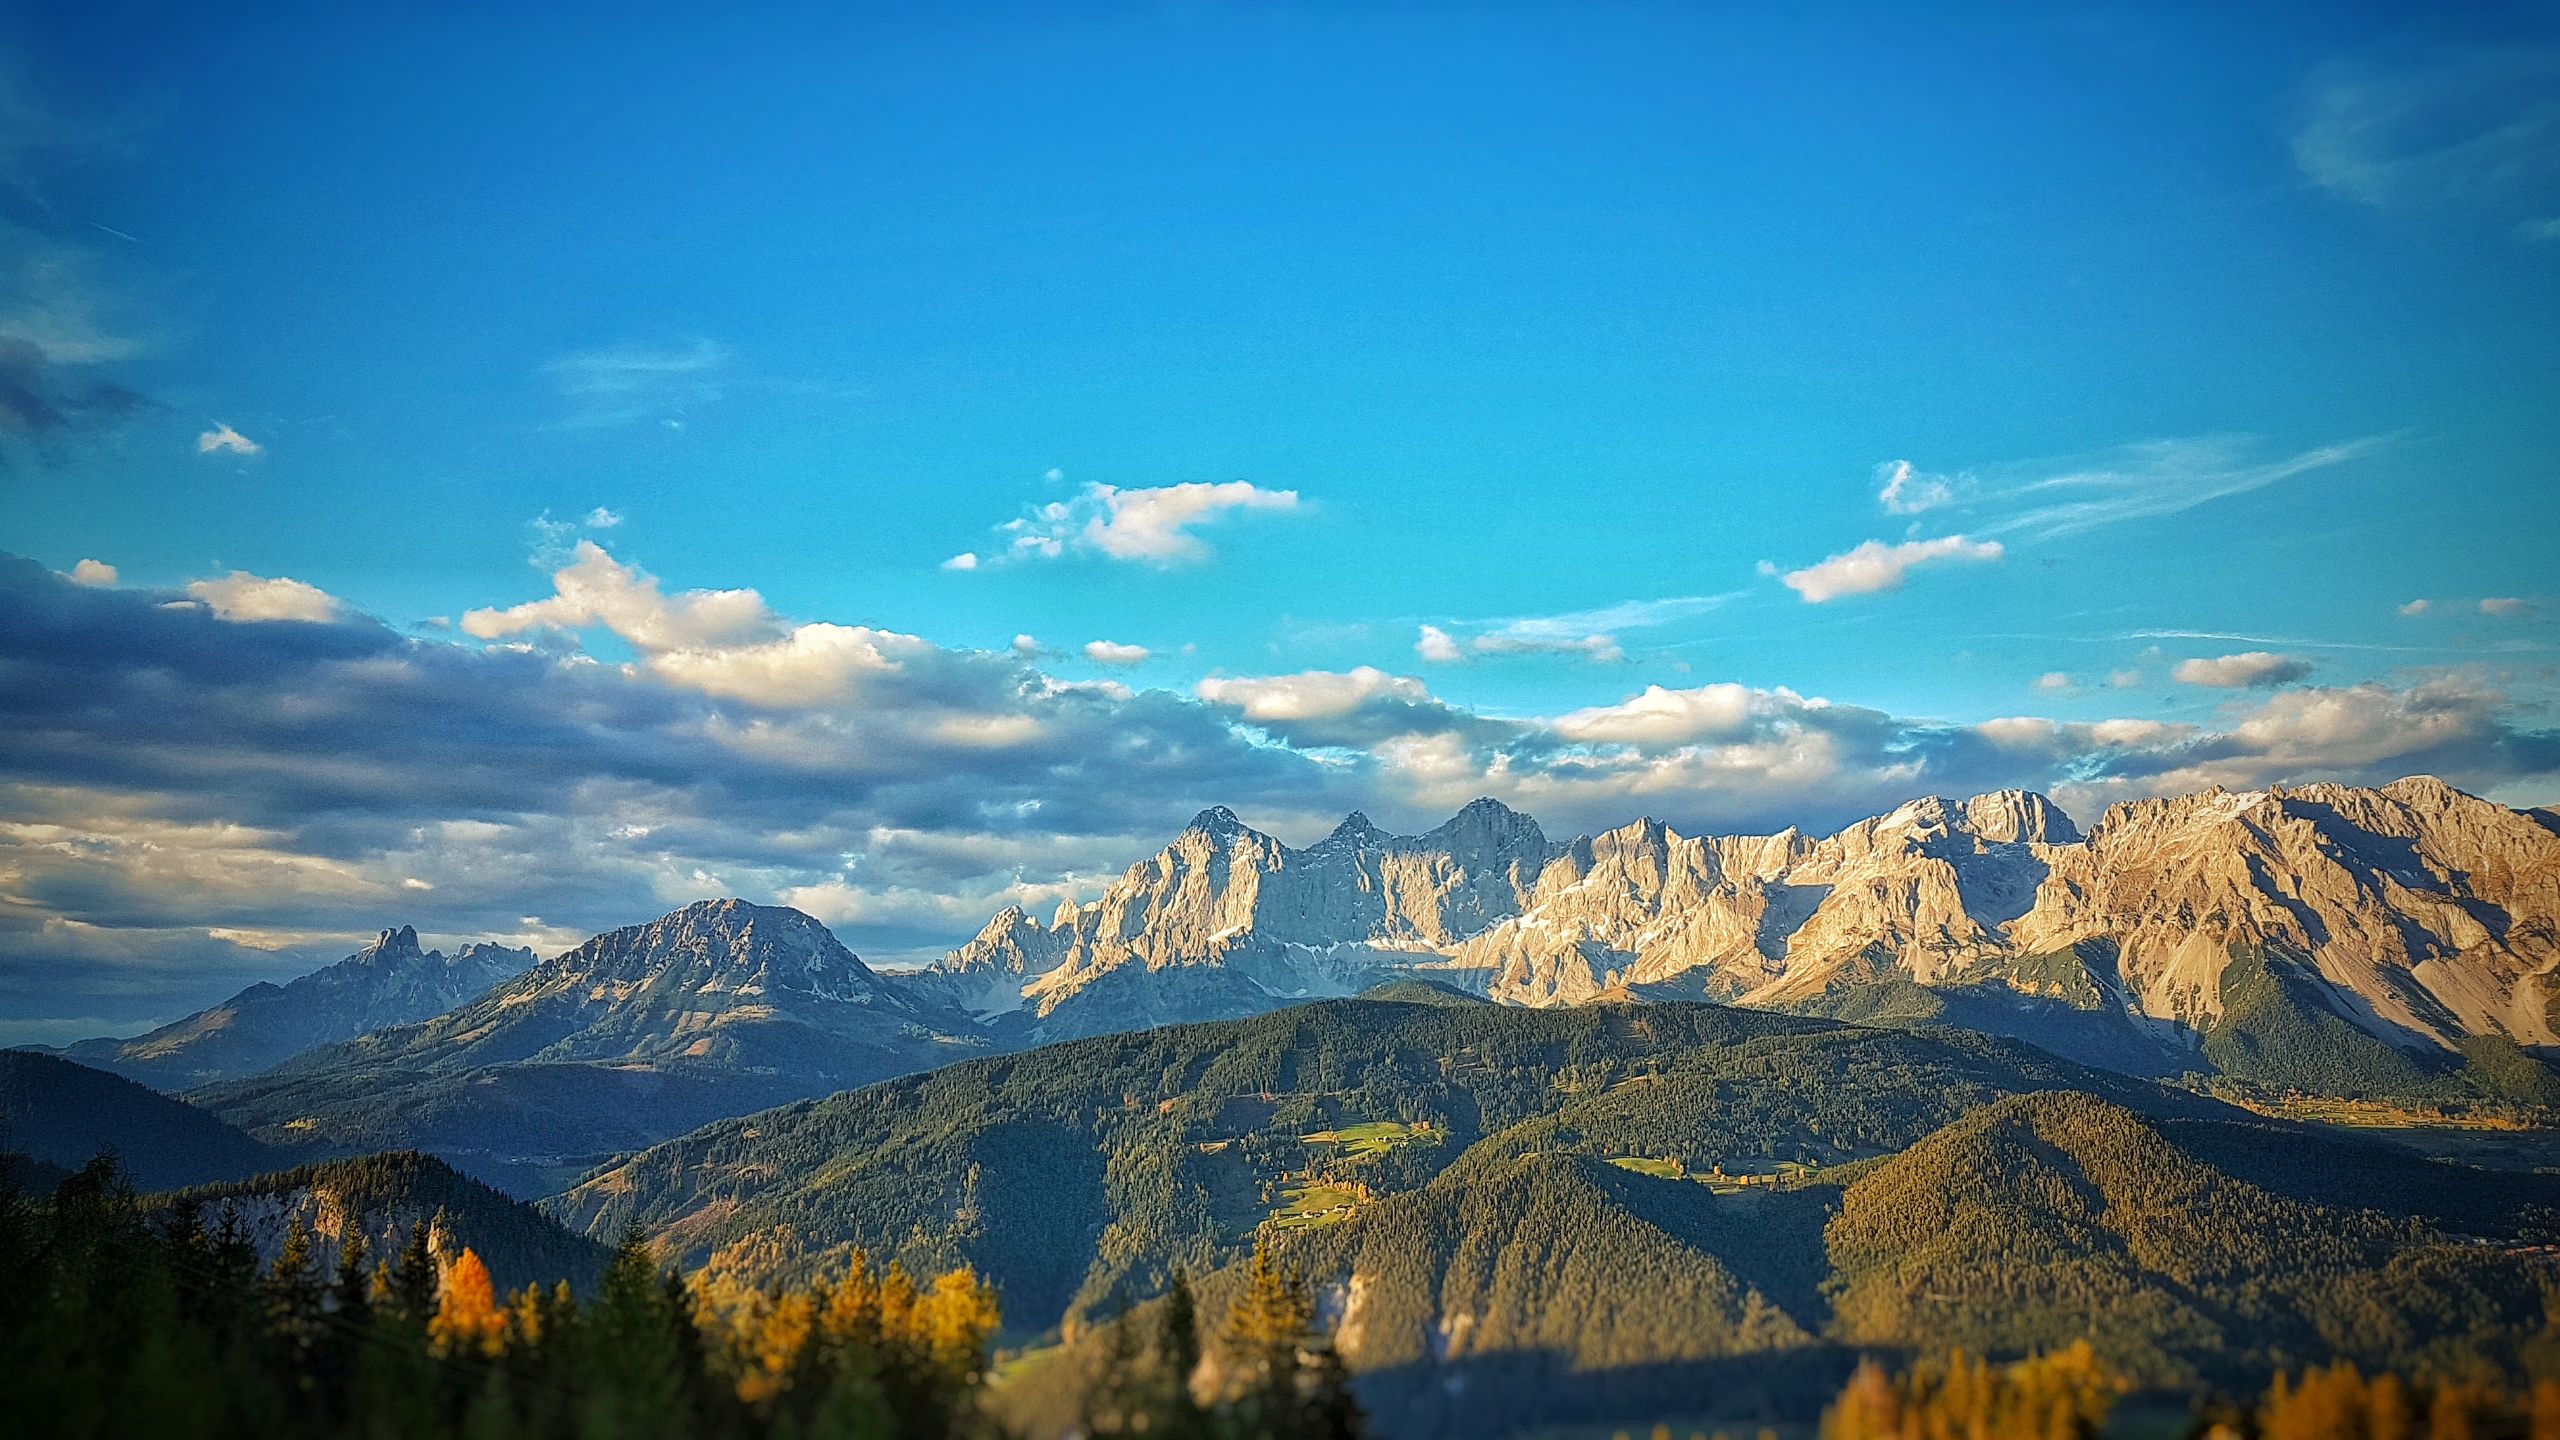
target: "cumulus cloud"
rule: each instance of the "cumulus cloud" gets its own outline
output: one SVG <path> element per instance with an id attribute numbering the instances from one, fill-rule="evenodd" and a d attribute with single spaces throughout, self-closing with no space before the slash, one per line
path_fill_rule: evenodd
<path id="1" fill-rule="evenodd" d="M 2307 661 L 2266 651 L 2253 651 L 2206 658 L 2190 658 L 2177 663 L 2171 674 L 2179 683 L 2212 688 L 2260 688 L 2287 684 L 2307 678 L 2314 667 Z"/>
<path id="2" fill-rule="evenodd" d="M 1202 681 L 1195 691 L 1202 699 L 1239 710 L 1248 719 L 1260 722 L 1339 717 L 1383 696 L 1408 704 L 1429 699 L 1423 682 L 1365 666 L 1346 672 L 1310 671 L 1292 675 L 1251 678 L 1212 678 Z"/>
<path id="3" fill-rule="evenodd" d="M 1195 695 L 1210 706 L 1232 712 L 1254 726 L 1307 747 L 1371 749 L 1417 737 L 1458 737 L 1481 742 L 1511 741 L 1528 732 L 1524 725 L 1470 714 L 1433 697 L 1421 680 L 1365 666 L 1341 672 L 1315 670 L 1277 676 L 1207 678 L 1196 687 Z"/>
<path id="4" fill-rule="evenodd" d="M 2055 671 L 2039 675 L 2034 683 L 2036 689 L 2051 692 L 2066 691 L 2074 687 L 2073 677 L 2067 672 Z"/>
<path id="5" fill-rule="evenodd" d="M 940 563 L 940 568 L 946 571 L 965 572 L 976 570 L 981 563 L 980 557 L 974 552 L 963 552 L 954 555 Z"/>
<path id="6" fill-rule="evenodd" d="M 68 574 L 75 583 L 87 586 L 113 586 L 118 582 L 119 571 L 114 565 L 91 558 L 83 558 L 77 562 Z"/>
<path id="7" fill-rule="evenodd" d="M 464 633 L 482 640 L 504 639 L 536 631 L 570 631 L 601 625 L 641 651 L 660 652 L 713 647 L 772 638 L 780 624 L 759 593 L 751 589 L 693 590 L 666 596 L 656 578 L 635 567 L 625 566 L 593 541 L 579 540 L 568 564 L 553 573 L 553 596 L 504 608 L 469 610 L 460 620 Z"/>
<path id="8" fill-rule="evenodd" d="M 2519 597 L 2492 597 L 2481 599 L 2478 603 L 2479 611 L 2485 615 L 2506 617 L 2523 615 L 2531 612 L 2534 606 L 2528 601 Z"/>
<path id="9" fill-rule="evenodd" d="M 617 527 L 623 523 L 625 516 L 599 504 L 584 517 L 583 524 L 590 529 L 607 529 Z"/>
<path id="10" fill-rule="evenodd" d="M 1040 505 L 1024 516 L 996 527 L 1006 542 L 993 559 L 1011 561 L 1057 558 L 1075 553 L 1161 567 L 1203 560 L 1211 550 L 1194 532 L 1232 514 L 1253 511 L 1289 512 L 1300 507 L 1297 491 L 1266 489 L 1242 480 L 1220 483 L 1188 482 L 1162 487 L 1127 489 L 1089 482 L 1075 498 Z M 945 568 L 975 569 L 981 558 L 970 552 L 945 563 Z"/>
<path id="11" fill-rule="evenodd" d="M 2413 617 L 2427 614 L 2432 607 L 2429 599 L 2420 598 L 2411 600 L 2398 607 L 2397 613 L 2403 616 Z"/>
<path id="12" fill-rule="evenodd" d="M 1465 652 L 1453 636 L 1438 626 L 1425 624 L 1420 627 L 1419 635 L 1414 648 L 1420 658 L 1429 663 L 1454 663 L 1465 659 Z"/>
<path id="13" fill-rule="evenodd" d="M 212 429 L 200 433 L 196 440 L 196 452 L 200 455 L 219 455 L 224 454 L 245 457 L 261 454 L 264 448 L 226 423 L 217 421 Z"/>
<path id="14" fill-rule="evenodd" d="M 187 594 L 211 609 L 222 620 L 237 622 L 291 621 L 326 624 L 340 616 L 340 601 L 315 586 L 286 577 L 260 577 L 237 569 L 222 578 L 192 581 L 185 587 Z"/>
<path id="15" fill-rule="evenodd" d="M 1831 556 L 1817 564 L 1782 574 L 1781 581 L 1809 603 L 1819 604 L 1843 597 L 1899 589 L 1908 571 L 1926 565 L 1950 562 L 1996 562 L 2005 554 L 1998 541 L 1978 541 L 1959 535 L 1891 544 L 1871 539 L 1847 552 Z"/>
<path id="16" fill-rule="evenodd" d="M 1955 498 L 1957 478 L 1918 470 L 1908 460 L 1896 459 L 1877 465 L 1875 473 L 1880 486 L 1877 499 L 1889 514 L 1915 514 L 1948 504 Z"/>
<path id="17" fill-rule="evenodd" d="M 1149 660 L 1151 652 L 1144 646 L 1097 639 L 1087 643 L 1082 649 L 1086 658 L 1098 664 L 1113 666 L 1133 666 Z"/>

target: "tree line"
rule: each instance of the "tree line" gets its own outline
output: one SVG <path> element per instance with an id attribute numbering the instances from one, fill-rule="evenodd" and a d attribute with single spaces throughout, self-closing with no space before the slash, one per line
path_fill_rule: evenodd
<path id="1" fill-rule="evenodd" d="M 441 1247 L 421 1222 L 391 1254 L 370 1255 L 361 1226 L 343 1214 L 325 1237 L 297 1217 L 265 1260 L 232 1207 L 138 1194 L 111 1156 L 102 1156 L 36 1201 L 0 1179 L 0 1350 L 0 1409 L 29 1440 L 146 1435 L 306 1440 L 996 1440 L 1005 1432 L 984 1403 L 999 1312 L 995 1293 L 965 1266 L 922 1279 L 856 1251 L 832 1272 L 800 1284 L 752 1285 L 718 1272 L 684 1276 L 661 1263 L 637 1231 L 624 1238 L 591 1287 L 563 1280 L 503 1290 L 473 1247 Z M 1081 1426 L 1087 1435 L 1152 1434 L 1192 1440 L 1354 1440 L 1366 1427 L 1302 1279 L 1260 1255 L 1222 1327 L 1203 1325 L 1179 1276 L 1157 1326 L 1116 1325 L 1109 1372 Z"/>
<path id="2" fill-rule="evenodd" d="M 1960 1350 L 1892 1375 L 1871 1359 L 1863 1362 L 1822 1419 L 1821 1440 L 2095 1440 L 2127 1386 L 2085 1342 L 2000 1367 Z M 2279 1374 L 2263 1394 L 2251 1401 L 2211 1401 L 2199 1407 L 2186 1431 L 2191 1440 L 2560 1440 L 2560 1381 L 2547 1379 L 2527 1387 L 2442 1377 L 2413 1380 L 2389 1373 L 2367 1376 L 2349 1362 Z"/>

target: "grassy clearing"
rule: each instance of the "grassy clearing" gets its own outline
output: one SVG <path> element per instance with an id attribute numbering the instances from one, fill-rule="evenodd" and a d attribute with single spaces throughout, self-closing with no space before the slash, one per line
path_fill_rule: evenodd
<path id="1" fill-rule="evenodd" d="M 1655 1159 L 1631 1156 L 1611 1157 L 1610 1163 L 1624 1169 L 1661 1179 L 1678 1180 L 1689 1178 L 1684 1163 L 1675 1159 Z"/>
<path id="2" fill-rule="evenodd" d="M 1356 1192 L 1346 1187 L 1322 1182 L 1304 1184 L 1283 1190 L 1284 1203 L 1273 1211 L 1268 1223 L 1280 1229 L 1306 1229 L 1337 1223 L 1350 1217 L 1364 1202 Z"/>
<path id="3" fill-rule="evenodd" d="M 1330 1144 L 1340 1146 L 1349 1158 L 1362 1159 L 1384 1154 L 1400 1145 L 1436 1143 L 1443 1138 L 1443 1131 L 1431 1125 L 1392 1121 L 1375 1121 L 1329 1130 L 1304 1134 L 1299 1138 L 1309 1144 Z"/>

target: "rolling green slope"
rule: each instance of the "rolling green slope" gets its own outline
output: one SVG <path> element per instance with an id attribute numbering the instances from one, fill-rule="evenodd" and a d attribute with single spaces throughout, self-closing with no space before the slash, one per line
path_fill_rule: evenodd
<path id="1" fill-rule="evenodd" d="M 1528 1153 L 1673 1156 L 1694 1169 L 1770 1170 L 1782 1161 L 1828 1166 L 1901 1148 L 1992 1098 L 2059 1086 L 2087 1087 L 2166 1112 L 2198 1109 L 2204 1101 L 2066 1064 L 2028 1046 L 1971 1035 L 1923 1035 L 1701 1005 L 1605 1006 L 1562 1011 L 1341 1000 L 1245 1019 L 1080 1041 L 984 1060 L 708 1126 L 604 1169 L 547 1206 L 575 1228 L 604 1237 L 638 1221 L 692 1262 L 716 1256 L 753 1274 L 795 1275 L 844 1244 L 907 1257 L 915 1267 L 971 1262 L 1004 1288 L 1011 1324 L 1034 1333 L 1122 1288 L 1148 1293 L 1175 1261 L 1206 1267 L 1236 1254 L 1304 1181 L 1326 1178 L 1351 1191 L 1351 1205 L 1420 1189 L 1444 1170 L 1497 1168 Z M 1422 1127 L 1365 1154 L 1315 1137 L 1383 1120 Z"/>

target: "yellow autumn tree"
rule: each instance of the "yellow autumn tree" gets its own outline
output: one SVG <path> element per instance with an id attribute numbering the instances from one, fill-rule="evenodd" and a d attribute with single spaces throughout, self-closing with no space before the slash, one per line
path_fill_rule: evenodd
<path id="1" fill-rule="evenodd" d="M 507 1316 L 498 1304 L 489 1271 L 474 1250 L 467 1247 L 442 1272 L 436 1311 L 429 1321 L 429 1338 L 437 1354 L 448 1356 L 475 1353 L 494 1358 L 506 1349 Z"/>
<path id="2" fill-rule="evenodd" d="M 1957 1350 L 1945 1360 L 1922 1363 L 1896 1381 L 1872 1361 L 1864 1362 L 1823 1419 L 1823 1440 L 2083 1440 L 2098 1434 L 2122 1386 L 2084 1341 L 2065 1349 L 2002 1366 Z"/>
<path id="3" fill-rule="evenodd" d="M 995 1295 L 970 1268 L 963 1267 L 941 1274 L 912 1310 L 912 1341 L 954 1385 L 968 1385 L 979 1376 L 989 1343 L 998 1329 L 999 1317 Z"/>

